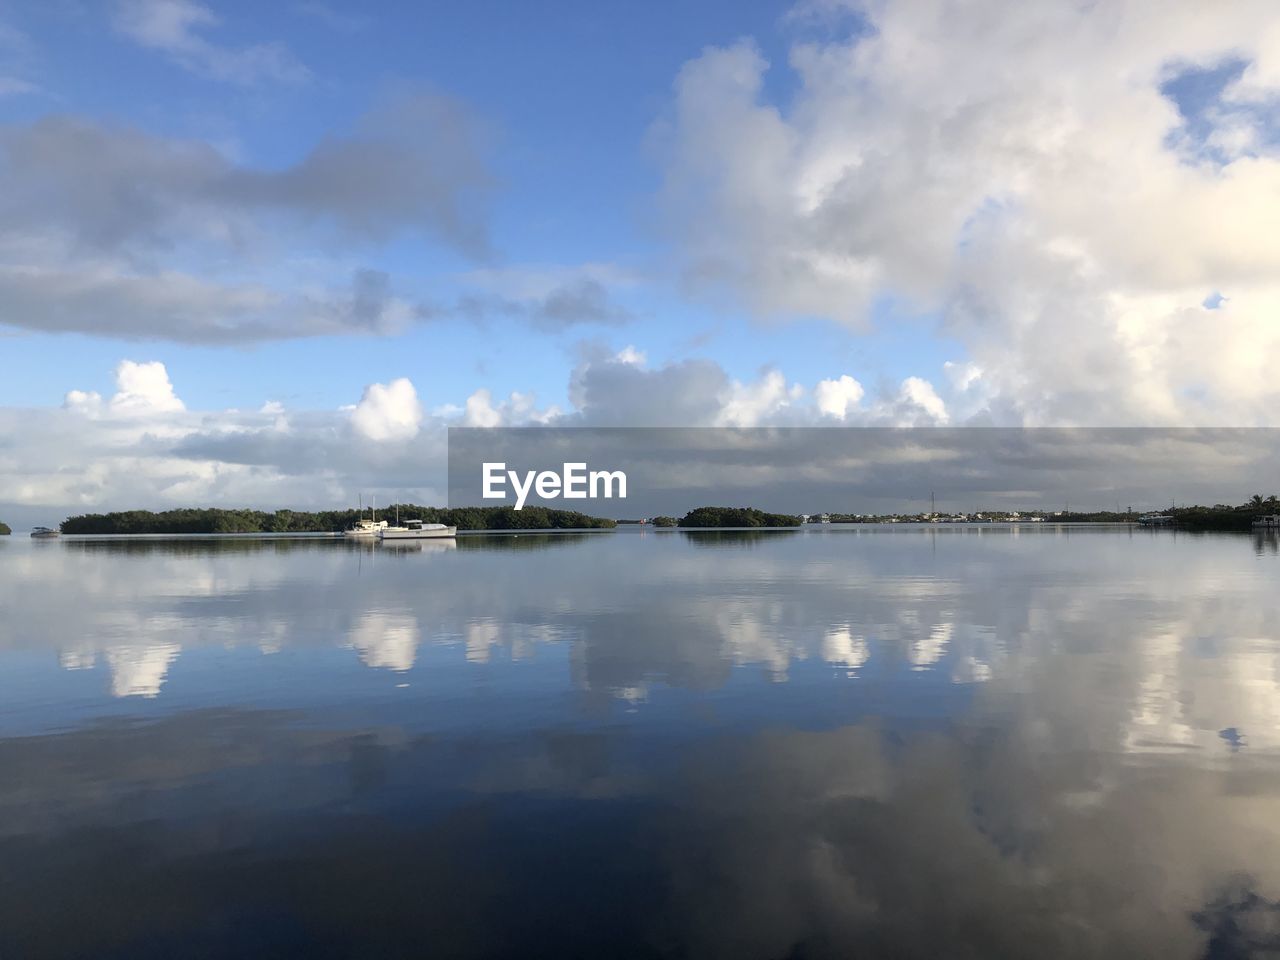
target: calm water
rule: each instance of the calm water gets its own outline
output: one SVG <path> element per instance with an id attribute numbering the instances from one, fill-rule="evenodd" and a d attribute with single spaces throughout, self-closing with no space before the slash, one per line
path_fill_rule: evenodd
<path id="1" fill-rule="evenodd" d="M 0 542 L 0 956 L 9 957 L 900 957 L 1248 957 L 1280 949 L 1280 566 L 1275 539 L 1124 530 L 839 528 L 751 537 L 650 532 L 475 538 L 399 551 L 329 542 Z"/>

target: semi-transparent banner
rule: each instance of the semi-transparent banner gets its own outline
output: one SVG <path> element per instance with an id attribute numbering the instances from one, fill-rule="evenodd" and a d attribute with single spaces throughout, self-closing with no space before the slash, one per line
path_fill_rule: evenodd
<path id="1" fill-rule="evenodd" d="M 750 506 L 784 513 L 878 514 L 989 509 L 1142 511 L 1186 504 L 1243 503 L 1256 494 L 1265 497 L 1280 491 L 1280 429 L 1032 428 L 527 428 L 450 428 L 448 438 L 449 506 L 540 506 L 618 518 L 678 515 L 704 505 Z"/>

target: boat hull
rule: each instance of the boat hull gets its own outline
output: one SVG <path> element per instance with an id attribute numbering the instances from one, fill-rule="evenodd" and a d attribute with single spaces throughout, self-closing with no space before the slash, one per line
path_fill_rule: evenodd
<path id="1" fill-rule="evenodd" d="M 448 526 L 440 528 L 412 530 L 385 529 L 380 534 L 380 540 L 387 541 L 420 540 L 452 538 L 456 536 L 456 526 Z"/>

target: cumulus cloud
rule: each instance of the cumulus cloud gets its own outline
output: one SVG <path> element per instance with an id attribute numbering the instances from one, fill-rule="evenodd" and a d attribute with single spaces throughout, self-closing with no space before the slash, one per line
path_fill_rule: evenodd
<path id="1" fill-rule="evenodd" d="M 351 422 L 358 433 L 371 440 L 379 442 L 411 439 L 418 433 L 424 414 L 413 383 L 406 378 L 399 378 L 387 384 L 374 383 L 366 387 L 362 398 L 351 414 Z"/>
<path id="2" fill-rule="evenodd" d="M 552 407 L 542 410 L 538 409 L 535 396 L 531 393 L 512 392 L 505 401 L 495 404 L 490 390 L 481 387 L 466 399 L 461 422 L 461 426 L 489 428 L 503 426 L 518 426 L 553 423 L 561 414 L 558 408 Z"/>
<path id="3" fill-rule="evenodd" d="M 437 403 L 428 415 L 416 384 L 405 378 L 367 385 L 358 403 L 335 410 L 298 410 L 270 400 L 254 409 L 189 410 L 162 362 L 127 359 L 115 368 L 115 391 L 105 398 L 95 391 L 75 387 L 66 393 L 61 409 L 0 409 L 0 482 L 7 518 L 30 517 L 33 523 L 51 522 L 39 509 L 76 513 L 92 510 L 206 505 L 319 508 L 354 501 L 359 493 L 382 489 L 409 500 L 444 501 L 446 426 L 708 426 L 801 425 L 823 422 L 810 390 L 772 369 L 748 381 L 736 381 L 710 360 L 688 360 L 651 367 L 640 350 L 631 345 L 621 351 L 587 350 L 569 383 L 571 409 L 541 405 L 532 392 L 512 392 L 501 398 L 481 387 L 459 404 Z M 925 423 L 929 401 L 920 409 L 908 391 L 847 406 L 846 423 Z M 915 401 L 936 395 L 919 385 Z"/>
<path id="4" fill-rule="evenodd" d="M 126 417 L 148 416 L 185 411 L 184 403 L 177 397 L 164 364 L 158 361 L 138 362 L 125 359 L 118 364 L 114 372 L 117 391 L 104 408 L 100 394 L 92 391 L 71 390 L 65 396 L 63 409 L 89 417 L 105 415 Z"/>
<path id="5" fill-rule="evenodd" d="M 734 381 L 721 396 L 721 409 L 717 417 L 717 425 L 744 427 L 757 425 L 785 410 L 803 395 L 803 388 L 798 385 L 789 385 L 784 375 L 779 370 L 767 370 L 757 381 L 745 384 Z"/>
<path id="6" fill-rule="evenodd" d="M 483 388 L 474 392 L 466 401 L 463 425 L 471 427 L 494 427 L 500 425 L 502 421 L 501 413 L 493 407 L 491 391 Z"/>
<path id="7" fill-rule="evenodd" d="M 750 41 L 708 50 L 679 72 L 671 112 L 657 130 L 666 172 L 663 198 L 691 287 L 738 301 L 766 316 L 822 315 L 865 330 L 871 304 L 887 294 L 935 316 L 982 370 L 989 408 L 1010 421 L 1034 423 L 1271 423 L 1280 393 L 1266 359 L 1279 349 L 1280 255 L 1269 225 L 1280 220 L 1280 155 L 1266 113 L 1227 108 L 1250 97 L 1273 102 L 1280 91 L 1274 8 L 1264 0 L 1235 4 L 1210 18 L 1195 2 L 1025 5 L 927 0 L 920 3 L 835 3 L 851 17 L 828 20 L 824 39 L 797 41 L 788 58 L 798 90 L 784 105 L 770 100 L 764 78 L 772 67 Z M 1188 136 L 1188 116 L 1167 85 L 1182 73 L 1233 60 L 1243 63 L 1239 80 L 1209 93 L 1210 107 L 1196 114 L 1204 135 Z M 1211 289 L 1232 297 L 1210 320 L 1201 304 Z M 937 413 L 933 400 L 909 386 L 912 403 Z M 1201 144 L 1215 138 L 1221 149 L 1206 156 Z"/>
<path id="8" fill-rule="evenodd" d="M 685 360 L 649 367 L 643 353 L 630 346 L 617 354 L 588 350 L 571 377 L 570 395 L 576 410 L 558 422 L 608 426 L 726 426 L 813 425 L 838 421 L 849 426 L 939 426 L 952 421 L 946 404 L 931 382 L 914 376 L 869 398 L 861 384 L 849 375 L 817 382 L 810 391 L 804 384 L 789 381 L 781 369 L 765 369 L 754 380 L 733 380 L 719 365 L 709 360 Z"/>
<path id="9" fill-rule="evenodd" d="M 427 414 L 417 385 L 405 378 L 367 385 L 358 403 L 331 410 L 291 409 L 275 400 L 251 409 L 190 410 L 160 362 L 125 360 L 116 369 L 116 390 L 107 398 L 85 388 L 68 391 L 61 409 L 0 409 L 0 506 L 9 521 L 45 523 L 88 510 L 194 506 L 331 508 L 373 491 L 430 504 L 446 500 L 446 427 L 802 427 L 824 425 L 879 427 L 941 426 L 956 420 L 931 383 L 914 377 L 860 395 L 851 376 L 821 381 L 811 388 L 773 369 L 739 382 L 711 361 L 683 361 L 650 366 L 634 351 L 587 351 L 570 380 L 571 409 L 540 405 L 532 393 L 512 392 L 502 399 L 482 387 L 458 404 L 438 403 Z M 1154 490 L 1204 502 L 1238 499 L 1269 484 L 1276 442 L 1270 431 L 1038 432 L 959 429 L 908 435 L 901 431 L 771 430 L 768 449 L 716 442 L 737 432 L 692 430 L 683 447 L 660 446 L 652 457 L 638 441 L 591 458 L 622 463 L 635 471 L 636 498 L 683 490 L 644 507 L 651 513 L 668 512 L 721 493 L 731 477 L 741 501 L 796 512 L 854 497 L 869 510 L 904 510 L 904 491 L 950 490 L 942 508 L 1057 506 L 1066 496 L 1076 507 L 1113 508 L 1119 503 L 1151 506 Z M 528 461 L 545 455 L 548 438 L 529 437 Z M 833 391 L 844 419 L 832 420 Z"/>
<path id="10" fill-rule="evenodd" d="M 851 410 L 856 409 L 866 392 L 860 382 L 848 375 L 843 375 L 836 379 L 819 381 L 815 388 L 815 402 L 819 413 L 824 416 L 843 421 L 849 415 Z"/>
<path id="11" fill-rule="evenodd" d="M 682 426 L 711 424 L 719 415 L 722 407 L 721 396 L 731 388 L 730 380 L 718 364 L 707 360 L 683 360 L 650 370 L 630 360 L 607 358 L 585 360 L 574 370 L 569 397 L 577 410 L 579 419 L 595 425 L 624 426 Z"/>
<path id="12" fill-rule="evenodd" d="M 902 382 L 898 396 L 891 401 L 884 408 L 889 414 L 895 425 L 945 425 L 949 419 L 945 405 L 930 382 L 918 377 L 908 377 Z"/>
<path id="13" fill-rule="evenodd" d="M 308 81 L 312 73 L 285 47 L 277 42 L 240 47 L 221 46 L 204 37 L 204 32 L 218 27 L 220 20 L 209 8 L 192 0 L 121 0 L 115 11 L 114 26 L 120 34 L 141 46 L 162 53 L 183 68 L 208 78 L 243 86 L 251 86 L 266 82 L 297 84 Z"/>
<path id="14" fill-rule="evenodd" d="M 358 404 L 331 410 L 290 409 L 275 401 L 254 409 L 186 409 L 161 362 L 123 361 L 116 370 L 116 391 L 107 399 L 90 390 L 69 390 L 61 409 L 0 409 L 0 507 L 10 522 L 52 523 L 64 515 L 105 510 L 190 506 L 326 508 L 356 502 L 359 494 L 382 490 L 408 501 L 444 502 L 445 419 L 426 415 L 409 380 L 369 385 Z"/>
<path id="15" fill-rule="evenodd" d="M 124 359 L 116 370 L 117 392 L 111 400 L 111 411 L 123 414 L 145 414 L 183 411 L 186 407 L 176 395 L 164 364 L 160 362 L 136 362 Z"/>

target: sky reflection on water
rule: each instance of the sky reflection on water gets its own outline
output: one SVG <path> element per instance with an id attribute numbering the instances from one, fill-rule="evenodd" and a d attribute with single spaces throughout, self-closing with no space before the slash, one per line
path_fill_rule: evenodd
<path id="1" fill-rule="evenodd" d="M 746 537 L 643 533 L 471 538 L 401 553 L 314 541 L 0 543 L 0 952 L 2 956 L 457 955 L 782 956 L 1248 956 L 1274 947 L 1280 880 L 1280 607 L 1274 537 L 1187 537 L 1148 530 L 833 529 Z"/>

